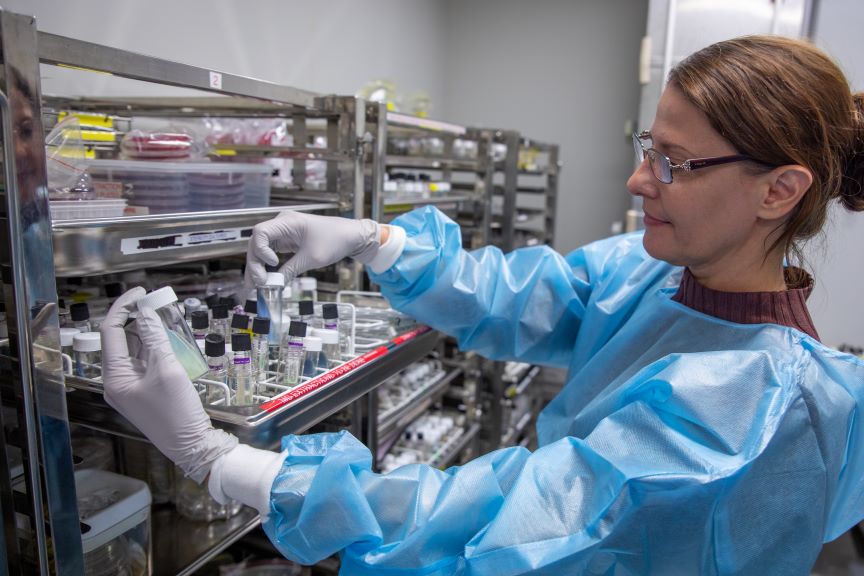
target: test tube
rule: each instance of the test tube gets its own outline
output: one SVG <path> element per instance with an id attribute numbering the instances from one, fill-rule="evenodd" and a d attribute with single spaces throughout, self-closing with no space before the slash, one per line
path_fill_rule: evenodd
<path id="1" fill-rule="evenodd" d="M 205 338 L 209 331 L 209 315 L 207 311 L 203 310 L 197 310 L 191 313 L 191 322 L 192 332 L 196 342 L 205 340 Z"/>
<path id="2" fill-rule="evenodd" d="M 341 364 L 340 341 L 340 337 L 337 331 L 322 329 L 315 329 L 314 336 L 319 337 L 322 341 L 322 353 L 319 361 L 319 365 L 329 368 L 336 365 Z"/>
<path id="3" fill-rule="evenodd" d="M 320 354 L 322 349 L 322 342 L 321 338 L 314 336 L 307 336 L 304 340 L 304 344 L 305 356 L 304 361 L 303 376 L 310 378 L 316 377 L 318 371 Z"/>
<path id="4" fill-rule="evenodd" d="M 224 305 L 217 305 L 211 308 L 212 315 L 211 324 L 211 333 L 221 334 L 226 341 L 230 336 L 231 330 L 229 323 L 228 307 Z"/>
<path id="5" fill-rule="evenodd" d="M 300 277 L 298 279 L 299 293 L 298 298 L 300 301 L 305 300 L 311 300 L 313 301 L 317 300 L 317 279 L 313 277 Z"/>
<path id="6" fill-rule="evenodd" d="M 244 314 L 235 313 L 232 317 L 231 322 L 232 334 L 244 333 L 249 334 L 249 317 Z"/>
<path id="7" fill-rule="evenodd" d="M 298 303 L 299 311 L 299 317 L 300 321 L 304 322 L 311 327 L 315 327 L 316 320 L 314 314 L 314 302 L 311 300 L 303 300 Z M 316 326 L 319 328 L 322 326 Z"/>
<path id="8" fill-rule="evenodd" d="M 89 378 L 95 378 L 101 376 L 101 338 L 99 332 L 83 332 L 73 336 L 73 347 L 75 363 L 75 374 L 80 377 Z"/>
<path id="9" fill-rule="evenodd" d="M 259 316 L 270 319 L 270 330 L 268 339 L 271 350 L 271 356 L 274 360 L 279 357 L 274 355 L 278 350 L 282 334 L 282 322 L 283 308 L 282 293 L 285 282 L 284 275 L 277 272 L 267 273 L 265 283 L 257 288 L 257 312 Z"/>
<path id="10" fill-rule="evenodd" d="M 231 388 L 235 390 L 234 405 L 248 405 L 253 403 L 254 386 L 254 382 L 252 370 L 251 347 L 251 340 L 248 333 L 236 333 L 232 335 L 232 349 L 233 355 L 231 365 Z"/>
<path id="11" fill-rule="evenodd" d="M 253 337 L 252 346 L 253 372 L 257 380 L 262 380 L 266 378 L 266 373 L 269 366 L 269 343 L 268 338 L 271 326 L 271 320 L 268 318 L 256 317 L 252 323 L 252 329 Z"/>
<path id="12" fill-rule="evenodd" d="M 225 340 L 223 334 L 211 333 L 206 335 L 205 340 L 205 355 L 209 370 L 207 375 L 207 379 L 227 384 L 228 368 L 228 359 L 225 352 Z M 224 390 L 214 386 L 207 389 L 206 403 L 211 404 L 215 403 L 225 398 Z"/>
<path id="13" fill-rule="evenodd" d="M 339 333 L 339 351 L 340 355 L 348 355 L 350 350 L 350 336 L 347 323 L 343 326 L 339 319 L 338 305 L 334 303 L 327 303 L 322 306 L 323 325 L 324 329 L 333 330 Z"/>
<path id="14" fill-rule="evenodd" d="M 88 303 L 75 303 L 70 306 L 70 317 L 72 321 L 72 327 L 78 328 L 80 332 L 91 332 L 90 313 Z"/>
<path id="15" fill-rule="evenodd" d="M 301 321 L 292 321 L 289 326 L 289 329 L 285 336 L 282 348 L 282 355 L 279 379 L 286 385 L 293 386 L 299 383 L 303 367 L 304 345 L 304 339 L 306 335 L 307 324 Z"/>
<path id="16" fill-rule="evenodd" d="M 70 358 L 74 356 L 73 341 L 74 336 L 81 333 L 78 328 L 64 327 L 60 329 L 61 352 L 68 355 Z"/>

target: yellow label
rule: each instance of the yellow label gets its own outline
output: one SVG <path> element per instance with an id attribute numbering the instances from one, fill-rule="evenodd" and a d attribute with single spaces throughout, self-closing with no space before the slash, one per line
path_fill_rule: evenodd
<path id="1" fill-rule="evenodd" d="M 216 149 L 215 152 L 217 156 L 236 156 L 237 154 L 236 150 L 230 149 Z"/>

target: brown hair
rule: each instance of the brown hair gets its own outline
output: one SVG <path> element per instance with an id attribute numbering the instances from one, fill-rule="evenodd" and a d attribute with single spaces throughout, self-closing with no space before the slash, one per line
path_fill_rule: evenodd
<path id="1" fill-rule="evenodd" d="M 674 67 L 668 82 L 680 89 L 690 101 L 706 115 L 713 127 L 741 153 L 752 157 L 768 166 L 797 164 L 810 169 L 814 182 L 786 221 L 781 236 L 773 243 L 768 252 L 782 246 L 785 256 L 803 261 L 798 241 L 813 237 L 821 230 L 826 220 L 829 201 L 836 199 L 851 211 L 864 211 L 864 93 L 851 94 L 847 80 L 837 65 L 823 52 L 808 42 L 773 36 L 748 36 L 716 43 L 691 55 Z"/>

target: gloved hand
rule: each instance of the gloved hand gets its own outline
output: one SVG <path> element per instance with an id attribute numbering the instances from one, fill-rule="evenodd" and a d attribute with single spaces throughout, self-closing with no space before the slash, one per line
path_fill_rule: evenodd
<path id="1" fill-rule="evenodd" d="M 167 457 L 180 467 L 192 479 L 200 483 L 207 475 L 214 461 L 237 446 L 237 438 L 213 427 L 186 372 L 176 359 L 163 326 L 157 314 L 151 309 L 138 309 L 137 330 L 143 345 L 138 358 L 130 357 L 124 326 L 131 311 L 137 308 L 136 302 L 147 292 L 138 286 L 126 292 L 113 304 L 101 326 L 104 394 L 107 402 L 134 425 Z"/>
<path id="2" fill-rule="evenodd" d="M 332 264 L 346 257 L 351 257 L 364 264 L 370 262 L 378 252 L 380 245 L 379 223 L 369 219 L 357 220 L 317 215 L 294 211 L 285 211 L 273 219 L 256 225 L 249 242 L 246 267 L 246 284 L 249 288 L 263 284 L 266 279 L 265 265 L 276 266 L 278 262 L 277 252 L 293 252 L 294 256 L 280 268 L 287 282 L 306 271 Z"/>

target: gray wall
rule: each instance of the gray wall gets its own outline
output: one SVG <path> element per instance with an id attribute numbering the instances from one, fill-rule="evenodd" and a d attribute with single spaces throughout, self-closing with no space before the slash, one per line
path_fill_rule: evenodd
<path id="1" fill-rule="evenodd" d="M 811 244 L 808 256 L 809 267 L 815 271 L 816 289 L 808 302 L 816 325 L 824 342 L 830 345 L 845 343 L 864 346 L 864 308 L 861 296 L 864 283 L 864 214 L 847 212 L 839 207 L 832 211 L 831 220 L 823 238 Z M 854 90 L 864 92 L 864 37 L 859 23 L 864 22 L 864 3 L 859 0 L 821 0 L 817 19 L 814 40 L 837 60 L 849 78 Z"/>
<path id="2" fill-rule="evenodd" d="M 555 248 L 564 253 L 588 242 L 608 235 L 613 221 L 622 220 L 631 200 L 624 185 L 633 168 L 632 144 L 625 132 L 625 121 L 637 118 L 639 101 L 638 60 L 640 41 L 645 32 L 647 4 L 644 0 L 613 0 L 593 1 L 552 0 L 446 0 L 446 78 L 444 112 L 447 119 L 472 125 L 518 129 L 531 138 L 559 143 L 564 167 L 560 180 Z"/>
<path id="3" fill-rule="evenodd" d="M 322 93 L 354 94 L 369 79 L 387 78 L 396 82 L 401 93 L 426 90 L 433 98 L 433 114 L 438 115 L 443 97 L 444 69 L 443 3 L 437 0 L 273 0 L 237 1 L 187 0 L 91 0 L 71 2 L 66 0 L 4 0 L 3 9 L 37 16 L 38 29 L 194 65 L 272 81 Z M 176 94 L 179 90 L 100 75 L 43 66 L 43 92 L 56 94 L 119 95 L 151 95 Z"/>

